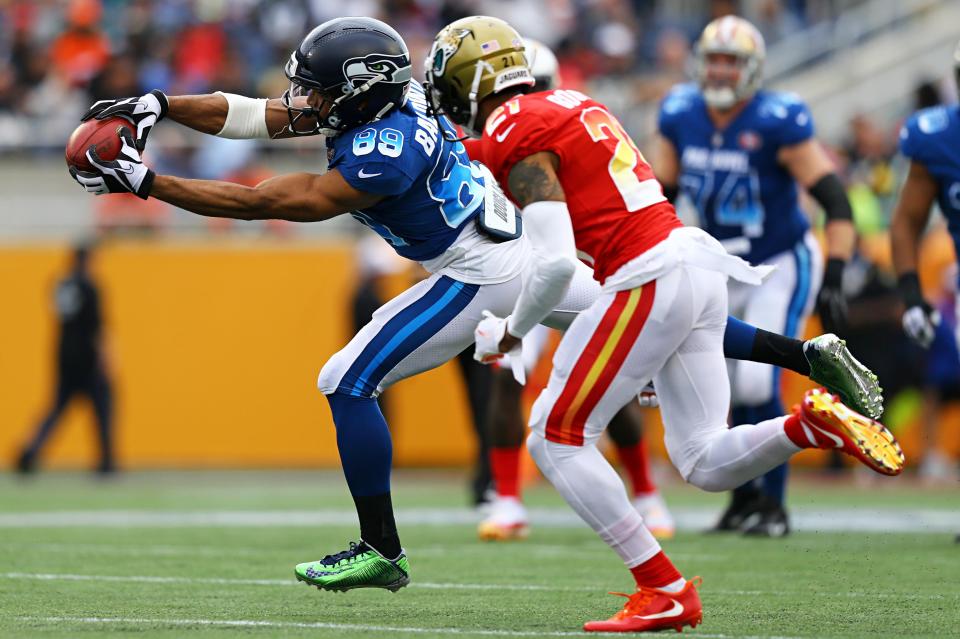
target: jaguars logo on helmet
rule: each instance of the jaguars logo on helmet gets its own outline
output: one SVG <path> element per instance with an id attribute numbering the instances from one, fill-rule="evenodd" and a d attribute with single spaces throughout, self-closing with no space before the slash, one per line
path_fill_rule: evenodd
<path id="1" fill-rule="evenodd" d="M 479 103 L 487 97 L 511 87 L 532 87 L 534 82 L 524 51 L 524 44 L 518 33 L 503 20 L 485 16 L 473 16 L 451 23 L 436 36 L 425 64 L 426 90 L 431 112 L 435 115 L 446 115 L 472 136 L 480 136 L 476 121 Z"/>
<path id="2" fill-rule="evenodd" d="M 291 84 L 282 99 L 290 120 L 290 130 L 297 135 L 312 135 L 320 133 L 330 136 L 363 124 L 375 122 L 406 101 L 411 78 L 409 50 L 400 35 L 387 24 L 371 18 L 346 17 L 330 20 L 311 31 L 292 54 L 285 68 L 285 72 Z M 323 102 L 318 106 L 310 106 L 305 99 L 312 93 L 319 94 Z"/>

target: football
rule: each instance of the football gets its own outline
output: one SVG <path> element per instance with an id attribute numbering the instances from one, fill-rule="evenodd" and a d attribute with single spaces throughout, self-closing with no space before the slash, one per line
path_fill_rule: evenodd
<path id="1" fill-rule="evenodd" d="M 105 160 L 115 160 L 122 146 L 120 135 L 121 128 L 127 128 L 135 137 L 136 133 L 129 121 L 120 117 L 113 117 L 102 120 L 92 119 L 82 123 L 71 135 L 67 143 L 65 151 L 65 157 L 67 165 L 82 171 L 88 171 L 93 169 L 86 157 L 86 153 L 90 146 L 94 146 L 99 157 Z"/>

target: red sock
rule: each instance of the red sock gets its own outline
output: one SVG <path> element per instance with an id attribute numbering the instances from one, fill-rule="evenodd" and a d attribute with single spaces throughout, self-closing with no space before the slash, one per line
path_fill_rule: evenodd
<path id="1" fill-rule="evenodd" d="M 645 440 L 641 439 L 637 444 L 629 446 L 618 446 L 617 450 L 619 458 L 630 478 L 634 496 L 646 495 L 658 491 L 650 471 L 649 459 Z"/>
<path id="2" fill-rule="evenodd" d="M 638 587 L 661 588 L 670 584 L 682 578 L 682 576 L 662 550 L 645 562 L 630 569 Z"/>
<path id="3" fill-rule="evenodd" d="M 520 497 L 520 458 L 521 446 L 517 447 L 494 447 L 490 449 L 490 459 L 491 471 L 498 495 L 502 497 Z"/>
<path id="4" fill-rule="evenodd" d="M 799 448 L 814 448 L 819 447 L 816 435 L 812 430 L 803 425 L 798 415 L 790 415 L 784 423 L 784 430 L 789 439 Z"/>

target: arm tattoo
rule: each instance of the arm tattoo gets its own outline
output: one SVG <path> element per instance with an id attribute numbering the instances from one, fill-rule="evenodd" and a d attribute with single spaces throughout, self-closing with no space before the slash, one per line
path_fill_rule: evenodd
<path id="1" fill-rule="evenodd" d="M 509 174 L 508 183 L 510 191 L 521 207 L 540 201 L 565 201 L 564 192 L 554 171 L 540 159 L 532 156 L 520 161 L 512 167 Z"/>

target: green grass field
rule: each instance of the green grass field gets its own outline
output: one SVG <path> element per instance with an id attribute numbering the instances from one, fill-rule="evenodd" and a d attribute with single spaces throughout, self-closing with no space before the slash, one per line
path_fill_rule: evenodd
<path id="1" fill-rule="evenodd" d="M 476 542 L 474 515 L 464 507 L 465 483 L 456 472 L 398 472 L 394 485 L 402 538 L 410 556 L 413 584 L 395 594 L 384 591 L 321 592 L 293 581 L 293 565 L 343 548 L 356 535 L 351 503 L 338 472 L 180 472 L 132 473 L 104 483 L 77 473 L 54 473 L 23 481 L 0 476 L 0 637 L 197 636 L 318 637 L 553 637 L 578 635 L 582 621 L 610 616 L 620 604 L 607 590 L 629 590 L 632 582 L 619 560 L 591 531 L 577 521 L 548 485 L 529 491 L 535 525 L 529 541 L 502 546 Z M 704 623 L 690 637 L 960 637 L 960 546 L 952 540 L 960 528 L 960 492 L 957 488 L 930 490 L 900 479 L 867 486 L 799 479 L 791 487 L 797 531 L 788 540 L 752 540 L 734 536 L 708 536 L 697 531 L 714 516 L 725 498 L 676 485 L 665 492 L 684 529 L 664 547 L 686 576 L 703 576 Z"/>

